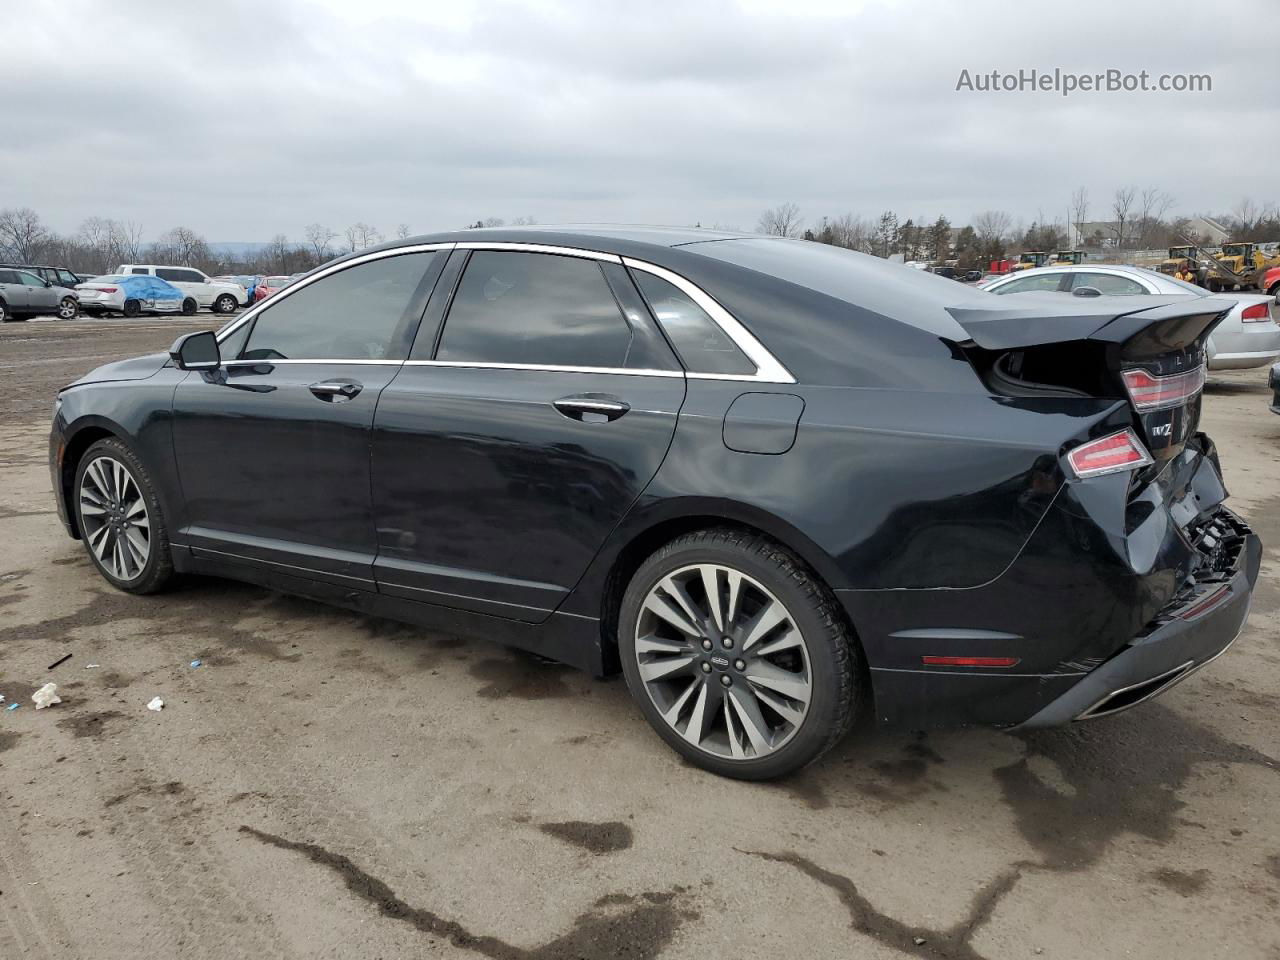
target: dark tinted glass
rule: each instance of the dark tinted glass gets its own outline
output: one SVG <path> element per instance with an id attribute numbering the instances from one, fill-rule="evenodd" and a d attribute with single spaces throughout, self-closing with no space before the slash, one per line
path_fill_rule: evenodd
<path id="1" fill-rule="evenodd" d="M 16 272 L 9 270 L 0 270 L 0 283 L 18 283 Z"/>
<path id="2" fill-rule="evenodd" d="M 445 323 L 437 360 L 624 368 L 632 336 L 597 262 L 587 259 L 543 254 L 479 251 L 471 255 Z"/>
<path id="3" fill-rule="evenodd" d="M 175 268 L 157 268 L 155 272 L 158 277 L 167 281 L 185 281 L 189 279 L 187 271 Z"/>
<path id="4" fill-rule="evenodd" d="M 657 320 L 672 343 L 688 371 L 706 373 L 750 375 L 756 373 L 756 367 L 712 319 L 684 293 L 666 280 L 641 270 L 634 270 L 633 276 Z"/>
<path id="5" fill-rule="evenodd" d="M 134 275 L 148 275 L 148 269 L 144 267 L 142 268 L 133 268 L 130 272 Z"/>
<path id="6" fill-rule="evenodd" d="M 274 302 L 257 317 L 242 356 L 247 359 L 401 359 L 404 355 L 404 336 L 411 317 L 411 303 L 421 310 L 421 297 L 415 296 L 434 252 L 426 252 L 385 258 L 354 266 L 314 282 Z"/>

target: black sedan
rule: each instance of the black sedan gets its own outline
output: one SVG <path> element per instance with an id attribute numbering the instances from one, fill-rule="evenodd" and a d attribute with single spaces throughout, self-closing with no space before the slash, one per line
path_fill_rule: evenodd
<path id="1" fill-rule="evenodd" d="M 708 770 L 749 780 L 780 776 L 820 757 L 863 711 L 886 725 L 978 724 L 1035 727 L 1108 715 L 1160 693 L 1224 651 L 1243 628 L 1260 559 L 1260 542 L 1227 507 L 1213 442 L 1198 430 L 1206 338 L 1231 304 L 1207 298 L 1004 299 L 886 261 L 811 242 L 685 229 L 517 229 L 443 234 L 388 244 L 321 267 L 221 329 L 180 338 L 170 353 L 105 365 L 58 394 L 50 461 L 61 519 L 111 585 L 137 594 L 159 591 L 179 572 L 237 578 L 434 628 L 480 634 L 604 675 L 621 670 L 643 714 L 671 747 Z"/>

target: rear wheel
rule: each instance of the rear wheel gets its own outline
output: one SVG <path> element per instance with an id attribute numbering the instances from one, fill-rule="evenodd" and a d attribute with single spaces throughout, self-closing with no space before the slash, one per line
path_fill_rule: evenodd
<path id="1" fill-rule="evenodd" d="M 71 297 L 61 299 L 57 313 L 60 320 L 70 320 L 75 318 L 79 311 L 78 301 Z"/>
<path id="2" fill-rule="evenodd" d="M 750 780 L 772 779 L 792 772 L 819 758 L 847 732 L 855 714 L 856 642 L 839 613 L 831 593 L 799 559 L 770 539 L 731 528 L 718 528 L 685 535 L 659 550 L 640 567 L 625 592 L 620 615 L 619 648 L 628 686 L 649 722 L 666 742 L 694 764 L 721 775 Z"/>
<path id="3" fill-rule="evenodd" d="M 216 313 L 228 314 L 232 313 L 236 310 L 237 304 L 235 297 L 229 294 L 224 294 L 217 297 L 213 304 L 213 308 Z"/>
<path id="4" fill-rule="evenodd" d="M 73 491 L 76 518 L 87 553 L 104 578 L 121 590 L 139 594 L 153 593 L 163 588 L 174 575 L 166 525 L 149 475 L 132 451 L 118 439 L 110 438 L 96 442 L 86 451 L 77 468 Z"/>
<path id="5" fill-rule="evenodd" d="M 183 300 L 181 312 L 183 316 L 191 316 L 196 314 L 198 307 L 196 300 L 192 298 L 187 298 Z"/>
<path id="6" fill-rule="evenodd" d="M 7 304 L 0 298 L 0 323 L 10 321 L 11 317 Z"/>
<path id="7" fill-rule="evenodd" d="M 128 299 L 124 302 L 123 309 L 123 314 L 127 317 L 138 317 L 141 313 L 141 306 L 140 301 L 133 299 Z"/>

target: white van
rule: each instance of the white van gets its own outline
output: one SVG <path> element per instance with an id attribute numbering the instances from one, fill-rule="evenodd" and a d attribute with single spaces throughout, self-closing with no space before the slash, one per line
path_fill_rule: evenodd
<path id="1" fill-rule="evenodd" d="M 189 267 L 155 265 L 121 264 L 113 273 L 120 275 L 149 275 L 167 281 L 184 293 L 183 314 L 188 315 L 194 314 L 198 308 L 207 308 L 216 313 L 231 314 L 238 308 L 248 305 L 247 291 L 239 284 L 214 280 L 198 269 Z"/>

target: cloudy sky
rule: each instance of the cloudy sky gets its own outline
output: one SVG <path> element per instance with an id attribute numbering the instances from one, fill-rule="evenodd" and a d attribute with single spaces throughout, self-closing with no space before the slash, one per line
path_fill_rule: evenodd
<path id="1" fill-rule="evenodd" d="M 1273 175 L 1280 136 L 1274 31 L 1257 28 L 1263 12 L 1218 19 L 1201 3 L 1074 0 L 1064 3 L 805 2 L 449 2 L 401 0 L 224 0 L 211 4 L 146 1 L 61 0 L 7 32 L 0 71 L 6 106 L 0 148 L 0 207 L 31 206 L 56 230 L 71 231 L 90 214 L 140 221 L 150 237 L 181 223 L 216 241 L 266 240 L 278 232 L 300 240 L 303 226 L 316 220 L 338 229 L 362 219 L 391 234 L 402 221 L 418 232 L 457 227 L 477 218 L 531 216 L 542 222 L 702 223 L 752 228 L 763 208 L 794 201 L 809 222 L 845 212 L 969 220 L 978 210 L 1005 209 L 1019 219 L 1064 218 L 1073 187 L 1089 187 L 1092 219 L 1103 219 L 1117 185 L 1156 186 L 1174 194 L 1183 213 L 1230 211 L 1246 195 L 1263 204 L 1280 198 Z M 1211 74 L 1210 93 L 957 93 L 959 74 L 1022 69 Z"/>

